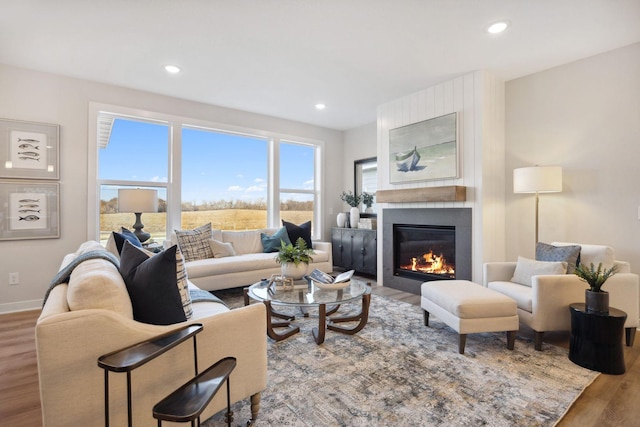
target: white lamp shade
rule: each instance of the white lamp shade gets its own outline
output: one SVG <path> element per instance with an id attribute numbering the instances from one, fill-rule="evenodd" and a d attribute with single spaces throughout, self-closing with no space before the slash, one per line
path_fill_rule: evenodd
<path id="1" fill-rule="evenodd" d="M 534 167 L 527 167 L 514 169 L 513 174 L 513 189 L 514 193 L 537 193 L 562 192 L 562 168 L 557 166 L 550 166 L 544 167 L 536 166 Z"/>
<path id="2" fill-rule="evenodd" d="M 151 189 L 118 189 L 118 211 L 121 212 L 139 213 L 150 212 L 157 212 L 158 208 L 158 203 L 157 190 Z"/>

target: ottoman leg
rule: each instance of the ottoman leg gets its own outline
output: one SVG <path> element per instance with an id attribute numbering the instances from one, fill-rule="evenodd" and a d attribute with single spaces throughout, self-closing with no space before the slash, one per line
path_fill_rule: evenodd
<path id="1" fill-rule="evenodd" d="M 427 326 L 429 326 L 429 312 L 425 310 L 423 310 L 424 325 Z"/>
<path id="2" fill-rule="evenodd" d="M 507 331 L 507 347 L 509 350 L 513 350 L 515 342 L 517 331 Z"/>
<path id="3" fill-rule="evenodd" d="M 544 332 L 541 332 L 535 331 L 534 342 L 534 349 L 537 351 L 542 351 L 542 344 L 543 340 Z"/>
<path id="4" fill-rule="evenodd" d="M 467 335 L 465 334 L 459 334 L 459 354 L 464 354 L 465 345 L 466 343 L 466 339 Z"/>

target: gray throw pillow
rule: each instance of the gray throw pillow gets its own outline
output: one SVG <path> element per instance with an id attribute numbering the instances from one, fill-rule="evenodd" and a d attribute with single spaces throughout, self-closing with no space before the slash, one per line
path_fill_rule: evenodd
<path id="1" fill-rule="evenodd" d="M 536 260 L 541 261 L 546 261 L 550 262 L 554 261 L 567 262 L 567 274 L 573 274 L 580 260 L 580 256 L 581 246 L 577 245 L 561 246 L 554 246 L 546 243 L 538 242 L 536 246 Z"/>

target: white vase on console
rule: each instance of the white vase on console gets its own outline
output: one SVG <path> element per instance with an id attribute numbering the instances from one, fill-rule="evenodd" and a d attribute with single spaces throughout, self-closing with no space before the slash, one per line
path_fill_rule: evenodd
<path id="1" fill-rule="evenodd" d="M 360 212 L 358 207 L 352 207 L 350 210 L 350 222 L 351 228 L 357 228 L 360 217 Z"/>
<path id="2" fill-rule="evenodd" d="M 337 226 L 341 228 L 345 227 L 346 219 L 346 215 L 344 212 L 340 212 L 337 216 Z"/>

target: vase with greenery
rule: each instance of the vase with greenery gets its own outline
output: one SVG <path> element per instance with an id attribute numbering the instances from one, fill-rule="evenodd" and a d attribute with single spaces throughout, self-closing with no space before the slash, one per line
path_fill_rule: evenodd
<path id="1" fill-rule="evenodd" d="M 602 290 L 602 287 L 609 278 L 617 272 L 617 266 L 615 265 L 608 269 L 603 267 L 601 262 L 596 269 L 593 263 L 590 263 L 590 267 L 586 267 L 584 264 L 580 264 L 575 270 L 575 274 L 582 280 L 586 282 L 589 286 L 585 291 L 585 302 L 586 310 L 591 312 L 608 313 L 609 309 L 609 296 L 608 292 Z"/>
<path id="2" fill-rule="evenodd" d="M 301 238 L 298 238 L 295 245 L 291 243 L 287 244 L 283 241 L 281 241 L 281 246 L 275 259 L 281 266 L 282 275 L 286 277 L 290 277 L 296 280 L 301 279 L 307 272 L 309 263 L 313 261 L 312 255 L 315 253 L 312 248 L 307 247 L 305 240 Z"/>
<path id="3" fill-rule="evenodd" d="M 354 207 L 358 207 L 362 200 L 362 196 L 360 195 L 354 194 L 350 191 L 343 191 L 340 196 L 341 200 L 349 205 L 349 206 Z"/>
<path id="4" fill-rule="evenodd" d="M 362 192 L 362 201 L 366 208 L 365 212 L 369 213 L 371 211 L 373 202 L 374 200 L 374 194 L 366 192 Z"/>

